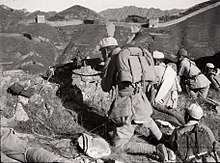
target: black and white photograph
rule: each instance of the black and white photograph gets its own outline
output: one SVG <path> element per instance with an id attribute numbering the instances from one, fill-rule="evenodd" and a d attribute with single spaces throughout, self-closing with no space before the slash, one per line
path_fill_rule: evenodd
<path id="1" fill-rule="evenodd" d="M 220 163 L 220 0 L 0 0 L 0 79 L 1 163 L 44 163 L 153 163 Z"/>

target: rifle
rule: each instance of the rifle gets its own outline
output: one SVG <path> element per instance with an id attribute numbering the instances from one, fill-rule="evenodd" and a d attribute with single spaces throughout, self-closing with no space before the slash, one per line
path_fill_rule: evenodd
<path id="1" fill-rule="evenodd" d="M 94 69 L 98 71 L 102 71 L 104 66 L 100 64 L 104 61 L 100 58 L 86 58 L 82 60 L 83 64 L 83 66 L 85 66 L 89 65 L 90 66 Z"/>
<path id="2" fill-rule="evenodd" d="M 66 63 L 53 66 L 53 68 L 70 68 L 75 69 L 80 68 L 86 66 L 91 66 L 93 68 L 100 66 L 100 62 L 101 63 L 103 62 L 101 58 L 97 57 L 98 58 L 89 58 L 81 59 L 80 57 L 77 57 L 73 58 L 71 62 Z"/>

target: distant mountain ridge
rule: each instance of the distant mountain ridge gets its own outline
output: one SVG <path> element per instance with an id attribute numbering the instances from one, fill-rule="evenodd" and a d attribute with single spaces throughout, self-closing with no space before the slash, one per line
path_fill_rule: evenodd
<path id="1" fill-rule="evenodd" d="M 105 18 L 103 17 L 98 13 L 90 9 L 79 5 L 74 5 L 76 6 L 73 6 L 56 14 L 55 15 L 55 16 L 47 20 L 53 21 L 60 20 L 65 20 L 78 19 L 83 20 L 87 19 L 98 20 L 104 20 Z"/>
<path id="2" fill-rule="evenodd" d="M 146 8 L 142 8 L 134 6 L 125 6 L 125 7 L 114 9 L 108 9 L 100 12 L 99 14 L 103 16 L 107 19 L 112 20 L 120 20 L 118 21 L 125 19 L 130 15 L 137 15 L 143 17 L 149 18 L 154 17 L 161 17 L 165 15 L 174 15 L 184 11 L 185 10 L 180 9 L 164 10 L 164 11 L 159 9 L 153 8 L 148 9 Z"/>

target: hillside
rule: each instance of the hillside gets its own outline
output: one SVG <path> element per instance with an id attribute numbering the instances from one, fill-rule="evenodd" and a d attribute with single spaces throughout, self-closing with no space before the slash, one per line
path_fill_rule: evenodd
<path id="1" fill-rule="evenodd" d="M 220 47 L 219 43 L 220 39 L 220 32 L 219 27 L 220 23 L 219 19 L 220 13 L 220 5 L 215 7 L 185 20 L 179 23 L 169 26 L 165 27 L 155 28 L 144 29 L 135 40 L 136 44 L 140 44 L 140 42 L 143 44 L 149 43 L 146 37 L 150 35 L 153 41 L 150 46 L 155 50 L 159 50 L 165 53 L 168 58 L 175 61 L 175 56 L 180 47 L 184 47 L 190 53 L 190 57 L 194 59 L 203 58 L 201 57 L 206 57 L 206 60 L 200 61 L 201 64 L 200 67 L 204 67 L 205 62 L 209 60 L 213 61 L 220 68 L 220 54 L 219 56 Z M 207 56 L 208 57 L 211 57 L 210 59 L 207 60 Z M 216 56 L 212 59 L 212 56 Z"/>
<path id="2" fill-rule="evenodd" d="M 209 0 L 209 1 L 201 3 L 191 7 L 190 8 L 179 13 L 174 15 L 165 15 L 161 17 L 160 16 L 160 21 L 163 22 L 169 21 L 171 20 L 180 18 L 188 15 L 201 9 L 206 7 L 210 6 L 210 5 L 220 1 L 220 0 Z"/>
<path id="3" fill-rule="evenodd" d="M 210 5 L 220 1 L 220 0 L 209 0 L 209 1 L 201 3 L 191 7 L 185 11 L 180 13 L 180 15 L 179 13 L 180 17 L 185 16 L 183 15 L 187 15 L 191 13 L 201 9 L 202 8 L 206 7 Z"/>
<path id="4" fill-rule="evenodd" d="M 57 53 L 55 46 L 52 45 L 48 42 L 44 40 L 38 39 L 29 40 L 29 39 L 21 35 L 5 34 L 1 34 L 0 37 L 1 42 L 0 47 L 1 59 L 0 61 L 5 70 L 17 69 L 21 69 L 32 74 L 41 74 L 46 71 L 49 66 L 53 65 L 54 61 L 58 54 Z M 4 63 L 10 63 L 5 65 L 4 64 Z"/>
<path id="5" fill-rule="evenodd" d="M 166 57 L 172 61 L 176 61 L 175 57 L 180 47 L 185 47 L 189 52 L 191 58 L 195 59 L 199 59 L 200 68 L 203 68 L 205 63 L 209 60 L 215 63 L 220 68 L 219 55 L 220 47 L 219 43 L 220 39 L 219 21 L 220 11 L 220 6 L 218 6 L 205 11 L 198 14 L 179 23 L 170 26 L 157 28 L 143 28 L 141 33 L 136 37 L 135 44 L 140 45 L 147 47 L 152 51 L 155 50 L 159 50 L 165 53 Z M 65 59 L 65 55 L 71 58 L 69 55 L 75 56 L 76 52 L 76 49 L 80 50 L 82 58 L 88 56 L 93 57 L 97 57 L 101 55 L 96 51 L 95 52 L 95 47 L 102 38 L 106 36 L 106 31 L 104 26 L 98 25 L 80 25 L 73 27 L 65 27 L 60 29 L 65 33 L 69 33 L 71 37 L 69 38 L 70 42 L 66 48 L 63 53 Z M 120 46 L 124 46 L 125 43 L 131 34 L 129 28 L 117 26 L 115 36 L 118 41 Z M 206 57 L 206 60 L 201 58 Z"/>
<path id="6" fill-rule="evenodd" d="M 6 29 L 11 26 L 15 25 L 19 22 L 18 21 L 23 19 L 25 15 L 25 12 L 21 10 L 15 10 L 4 5 L 0 5 L 0 32 Z"/>
<path id="7" fill-rule="evenodd" d="M 143 29 L 136 39 L 135 44 L 148 47 L 152 50 L 162 50 L 170 60 L 176 61 L 175 56 L 180 47 L 185 47 L 190 53 L 192 58 L 200 60 L 197 62 L 201 63 L 201 68 L 209 60 L 214 62 L 219 65 L 218 61 L 220 48 L 218 44 L 220 40 L 219 34 L 220 32 L 218 27 L 219 25 L 219 6 L 208 10 L 185 20 L 184 21 L 167 27 Z M 61 49 L 59 51 L 62 55 L 57 62 L 67 61 L 75 56 L 79 49 L 81 58 L 89 56 L 93 58 L 101 56 L 95 47 L 101 39 L 106 36 L 106 30 L 104 25 L 92 24 L 88 25 L 84 24 L 73 26 L 68 26 L 60 27 L 56 30 L 48 25 L 44 24 L 33 24 L 31 25 L 15 25 L 9 28 L 4 32 L 13 33 L 27 33 L 34 37 L 46 38 L 51 42 L 57 44 L 63 42 L 62 39 L 66 42 L 67 46 L 63 44 Z M 129 28 L 121 26 L 117 26 L 116 29 L 115 36 L 118 41 L 120 46 L 123 46 L 131 34 Z M 75 6 L 61 12 L 68 17 L 71 15 L 71 12 L 75 7 L 79 10 L 74 12 L 79 13 L 80 6 Z M 91 10 L 86 10 L 88 15 Z M 205 59 L 199 59 L 199 58 L 207 57 Z M 10 10 L 6 10 L 7 12 L 11 12 Z M 137 17 L 129 17 L 133 19 Z M 85 12 L 82 10 L 85 16 Z M 215 57 L 209 57 L 215 55 Z"/>
<path id="8" fill-rule="evenodd" d="M 41 15 L 45 15 L 45 19 L 49 19 L 49 18 L 54 16 L 57 13 L 52 11 L 50 12 L 44 12 L 37 10 L 39 11 L 32 12 L 28 12 L 24 10 L 18 10 L 10 8 L 4 5 L 0 5 L 0 32 L 3 32 L 7 30 L 12 27 L 16 26 L 22 22 L 24 22 L 30 20 L 34 20 L 31 22 L 35 22 L 36 16 L 40 14 Z"/>
<path id="9" fill-rule="evenodd" d="M 5 70 L 17 69 L 21 69 L 32 74 L 41 74 L 45 72 L 48 68 L 48 67 L 53 65 L 60 52 L 56 45 L 59 45 L 63 42 L 61 42 L 58 34 L 54 28 L 48 25 L 44 24 L 33 24 L 28 26 L 20 25 L 16 26 L 13 28 L 8 29 L 7 33 L 0 33 L 0 52 L 1 56 L 0 60 L 1 64 Z M 8 62 L 10 64 L 4 64 Z"/>
<path id="10" fill-rule="evenodd" d="M 54 15 L 56 16 L 49 18 L 51 19 L 47 19 L 50 21 L 65 20 L 78 19 L 83 20 L 87 19 L 96 20 L 104 20 L 104 18 L 100 15 L 94 11 L 84 7 L 78 5 L 74 5 L 76 6 L 73 6 L 56 14 Z"/>
<path id="11" fill-rule="evenodd" d="M 125 7 L 114 9 L 108 9 L 100 12 L 100 14 L 106 18 L 106 19 L 111 20 L 117 20 L 119 21 L 125 19 L 130 15 L 136 15 L 144 17 L 150 19 L 148 18 L 155 17 L 161 17 L 165 15 L 171 15 L 176 14 L 184 10 L 175 9 L 162 11 L 163 10 L 152 8 L 149 9 L 145 8 L 141 8 L 133 6 L 125 6 Z"/>
<path id="12" fill-rule="evenodd" d="M 148 21 L 149 20 L 145 17 L 143 17 L 136 15 L 129 15 L 125 20 L 121 20 L 124 22 L 128 22 L 129 24 L 129 22 L 140 23 L 147 23 Z"/>
<path id="13" fill-rule="evenodd" d="M 143 28 L 141 33 L 136 37 L 135 44 L 144 46 L 148 47 L 152 50 L 159 50 L 164 52 L 168 59 L 176 61 L 175 57 L 180 47 L 185 47 L 189 51 L 191 58 L 196 59 L 206 57 L 212 57 L 207 60 L 213 61 L 220 67 L 218 58 L 219 56 L 220 47 L 219 43 L 220 39 L 219 21 L 220 11 L 220 6 L 217 6 L 206 11 L 191 17 L 179 23 L 170 26 L 158 28 Z M 89 56 L 99 56 L 99 54 L 94 51 L 95 47 L 98 43 L 101 38 L 105 37 L 105 28 L 101 26 L 97 25 L 89 25 L 91 26 L 80 25 L 64 30 L 71 31 L 71 35 L 72 39 L 67 47 L 64 52 L 66 55 L 70 54 L 74 55 L 74 49 L 78 48 L 82 54 L 83 57 Z M 116 32 L 115 36 L 118 40 L 120 45 L 122 47 L 129 37 L 130 33 L 129 29 L 124 27 L 116 27 Z M 207 61 L 200 61 L 203 59 L 199 59 L 201 69 Z"/>
<path id="14" fill-rule="evenodd" d="M 106 28 L 105 25 L 91 24 L 87 24 L 89 25 L 81 24 L 83 25 L 74 26 L 60 27 L 60 30 L 64 33 L 68 34 L 69 39 L 69 43 L 64 50 L 62 54 L 63 55 L 58 62 L 62 62 L 65 60 L 76 57 L 76 51 L 79 50 L 80 52 L 80 57 L 83 58 L 87 57 L 94 58 L 99 57 L 102 55 L 97 51 L 96 47 L 102 38 L 107 36 L 106 32 Z M 115 38 L 117 39 L 120 46 L 123 46 L 129 37 L 130 33 L 130 29 L 123 27 L 116 27 L 115 34 Z"/>
<path id="15" fill-rule="evenodd" d="M 55 28 L 47 24 L 39 23 L 31 23 L 33 24 L 26 25 L 22 24 L 18 24 L 10 27 L 6 30 L 5 29 L 4 33 L 25 33 L 29 34 L 33 37 L 39 37 L 39 36 L 46 39 L 49 39 L 50 42 L 55 43 L 60 43 L 61 41 L 59 34 Z"/>

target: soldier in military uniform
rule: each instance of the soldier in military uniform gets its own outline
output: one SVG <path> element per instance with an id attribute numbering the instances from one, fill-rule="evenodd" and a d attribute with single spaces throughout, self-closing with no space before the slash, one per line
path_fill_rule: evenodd
<path id="1" fill-rule="evenodd" d="M 178 51 L 178 58 L 180 62 L 178 73 L 179 77 L 183 76 L 185 77 L 187 82 L 185 83 L 188 85 L 191 95 L 194 98 L 192 99 L 197 99 L 199 95 L 205 99 L 206 99 L 210 85 L 211 82 L 208 79 L 200 70 L 196 65 L 195 62 L 191 61 L 188 57 L 188 55 L 187 51 L 183 48 Z"/>

